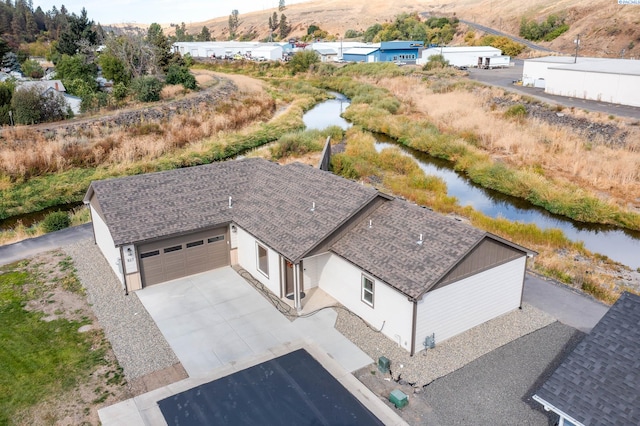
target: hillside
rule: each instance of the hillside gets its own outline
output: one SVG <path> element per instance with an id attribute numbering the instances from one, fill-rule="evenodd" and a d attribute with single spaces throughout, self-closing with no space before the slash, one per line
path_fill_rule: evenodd
<path id="1" fill-rule="evenodd" d="M 462 0 L 455 3 L 443 3 L 432 0 L 397 0 L 393 2 L 378 0 L 352 0 L 348 2 L 337 0 L 319 0 L 287 6 L 284 13 L 292 26 L 291 37 L 304 35 L 309 25 L 314 24 L 331 34 L 341 36 L 349 29 L 361 31 L 374 24 L 392 20 L 398 13 L 427 12 L 436 15 L 455 16 L 517 35 L 522 17 L 541 20 L 553 13 L 565 16 L 571 30 L 552 42 L 540 43 L 560 52 L 571 53 L 575 50 L 574 40 L 577 34 L 581 35 L 580 53 L 587 55 L 619 57 L 623 48 L 625 57 L 640 57 L 640 6 L 630 5 L 619 5 L 609 0 L 595 0 L 588 2 L 573 0 L 532 0 L 528 2 L 509 0 Z M 268 18 L 277 8 L 258 12 L 245 13 L 240 9 L 238 34 L 257 33 L 256 41 L 268 36 Z M 228 36 L 228 16 L 186 25 L 190 34 L 198 34 L 204 24 L 218 40 L 226 40 Z M 466 33 L 466 26 L 460 25 L 460 30 Z"/>

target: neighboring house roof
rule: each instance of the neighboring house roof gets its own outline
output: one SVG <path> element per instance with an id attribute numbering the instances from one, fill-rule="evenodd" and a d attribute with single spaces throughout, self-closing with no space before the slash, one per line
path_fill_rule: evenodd
<path id="1" fill-rule="evenodd" d="M 41 92 L 45 92 L 50 89 L 60 92 L 65 92 L 66 90 L 63 84 L 60 80 L 38 80 L 34 81 L 24 81 L 17 87 L 23 89 L 28 89 L 34 87 L 38 88 Z"/>
<path id="2" fill-rule="evenodd" d="M 319 54 L 325 56 L 333 55 L 337 55 L 339 53 L 332 49 L 313 49 Z"/>
<path id="3" fill-rule="evenodd" d="M 233 222 L 294 263 L 318 250 L 330 250 L 415 299 L 435 285 L 486 237 L 490 237 L 523 253 L 527 250 L 463 223 L 401 200 L 382 194 L 377 190 L 298 162 L 283 166 L 263 159 L 254 158 L 229 161 L 182 169 L 93 182 L 84 198 L 87 203 L 95 196 L 116 246 L 138 243 L 184 234 Z M 421 233 L 424 243 L 418 244 Z M 229 209 L 229 196 L 233 205 Z"/>
<path id="4" fill-rule="evenodd" d="M 334 245 L 332 251 L 360 266 L 385 282 L 391 283 L 403 293 L 415 299 L 431 287 L 481 241 L 488 234 L 478 229 L 419 206 L 398 199 L 385 203 Z M 422 244 L 418 243 L 421 233 L 423 240 Z"/>
<path id="5" fill-rule="evenodd" d="M 368 55 L 373 53 L 379 50 L 379 48 L 377 47 L 354 47 L 343 52 L 343 55 Z"/>
<path id="6" fill-rule="evenodd" d="M 568 356 L 536 393 L 534 399 L 562 415 L 585 425 L 640 425 L 640 296 L 625 292 L 592 330 Z"/>

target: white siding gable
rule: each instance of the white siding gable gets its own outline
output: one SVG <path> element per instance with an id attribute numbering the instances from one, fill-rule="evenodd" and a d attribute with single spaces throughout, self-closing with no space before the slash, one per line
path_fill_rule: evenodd
<path id="1" fill-rule="evenodd" d="M 425 294 L 423 298 L 418 302 L 418 309 L 416 331 L 416 352 L 424 348 L 423 343 L 426 337 L 435 332 L 436 345 L 469 329 L 515 309 L 520 306 L 526 258 L 522 257 Z"/>

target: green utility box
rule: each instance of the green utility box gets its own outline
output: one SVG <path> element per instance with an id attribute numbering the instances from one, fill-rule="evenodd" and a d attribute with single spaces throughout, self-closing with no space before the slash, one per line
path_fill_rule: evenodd
<path id="1" fill-rule="evenodd" d="M 381 373 L 385 374 L 389 372 L 390 368 L 390 360 L 384 356 L 380 356 L 378 360 L 378 368 Z"/>
<path id="2" fill-rule="evenodd" d="M 396 408 L 402 408 L 408 404 L 408 396 L 404 393 L 401 391 L 396 389 L 391 392 L 388 400 L 394 404 Z"/>

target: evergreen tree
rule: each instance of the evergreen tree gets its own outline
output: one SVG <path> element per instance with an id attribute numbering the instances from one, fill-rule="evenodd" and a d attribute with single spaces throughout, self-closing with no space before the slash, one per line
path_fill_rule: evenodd
<path id="1" fill-rule="evenodd" d="M 285 4 L 285 0 L 279 0 L 279 4 L 278 9 L 281 13 L 286 7 Z"/>
<path id="2" fill-rule="evenodd" d="M 291 29 L 288 23 L 287 18 L 283 13 L 280 18 L 279 29 L 279 34 L 281 39 L 285 39 L 291 30 Z"/>
<path id="3" fill-rule="evenodd" d="M 234 9 L 229 17 L 228 25 L 229 27 L 230 39 L 235 38 L 235 35 L 238 28 L 239 22 L 239 18 L 238 20 L 239 13 L 237 9 Z"/>
<path id="4" fill-rule="evenodd" d="M 88 19 L 86 9 L 83 8 L 79 17 L 73 14 L 67 18 L 68 22 L 68 26 L 65 31 L 61 33 L 59 42 L 55 49 L 61 54 L 66 54 L 72 56 L 79 52 L 82 45 L 95 46 L 98 42 L 98 38 L 97 33 L 94 28 L 94 22 Z M 65 8 L 63 5 L 61 11 Z"/>
<path id="5" fill-rule="evenodd" d="M 211 41 L 211 36 L 210 31 L 207 26 L 203 26 L 201 31 L 199 35 L 197 37 L 197 41 Z"/>

